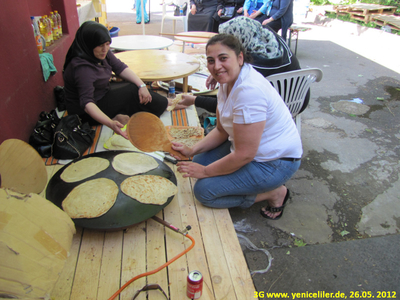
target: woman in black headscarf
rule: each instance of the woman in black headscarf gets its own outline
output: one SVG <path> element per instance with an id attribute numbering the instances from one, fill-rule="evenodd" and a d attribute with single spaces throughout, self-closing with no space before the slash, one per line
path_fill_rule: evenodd
<path id="1" fill-rule="evenodd" d="M 63 73 L 66 96 L 66 106 L 69 114 L 78 114 L 84 122 L 88 122 L 92 125 L 100 123 L 109 127 L 117 133 L 127 138 L 126 132 L 120 130 L 132 114 L 141 111 L 153 113 L 159 117 L 165 110 L 168 104 L 167 98 L 148 90 L 142 80 L 110 51 L 111 37 L 106 27 L 96 22 L 88 21 L 81 25 L 77 32 L 74 40 L 66 56 Z M 126 82 L 109 82 L 113 72 Z"/>

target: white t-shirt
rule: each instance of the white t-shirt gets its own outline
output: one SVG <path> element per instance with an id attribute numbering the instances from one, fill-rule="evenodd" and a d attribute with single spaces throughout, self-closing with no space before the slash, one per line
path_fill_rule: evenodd
<path id="1" fill-rule="evenodd" d="M 260 162 L 273 160 L 285 157 L 290 158 L 300 158 L 303 152 L 302 149 L 301 139 L 294 122 L 288 109 L 279 94 L 265 78 L 248 64 L 244 64 L 237 80 L 228 97 L 227 96 L 227 84 L 220 85 L 218 96 L 218 108 L 220 116 L 220 122 L 225 131 L 229 134 L 229 139 L 232 143 L 231 151 L 234 151 L 235 137 L 233 131 L 233 123 L 238 124 L 250 124 L 266 120 L 266 122 L 259 147 L 254 160 Z"/>

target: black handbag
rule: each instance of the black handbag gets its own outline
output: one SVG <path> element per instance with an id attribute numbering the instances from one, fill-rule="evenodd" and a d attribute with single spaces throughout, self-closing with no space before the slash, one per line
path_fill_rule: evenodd
<path id="1" fill-rule="evenodd" d="M 42 157 L 46 158 L 51 156 L 51 148 L 53 143 L 54 133 L 57 126 L 60 120 L 55 110 L 54 110 L 49 113 L 44 111 L 39 114 L 39 120 L 36 124 L 32 133 L 29 139 L 29 144 L 38 151 L 38 152 Z"/>
<path id="2" fill-rule="evenodd" d="M 53 91 L 54 91 L 56 101 L 58 110 L 61 111 L 67 110 L 66 109 L 66 102 L 65 98 L 66 98 L 65 94 L 65 90 L 64 87 L 60 86 L 56 86 Z"/>
<path id="3" fill-rule="evenodd" d="M 220 17 L 221 19 L 226 20 L 230 19 L 234 17 L 236 13 L 236 7 L 234 6 L 227 6 L 223 8 L 222 13 Z"/>
<path id="4" fill-rule="evenodd" d="M 80 158 L 85 151 L 93 144 L 95 134 L 95 130 L 91 129 L 90 125 L 87 123 L 82 124 L 81 120 L 78 115 L 74 114 L 62 118 L 59 123 L 55 131 L 53 144 L 51 150 L 53 158 L 62 159 L 73 159 Z"/>

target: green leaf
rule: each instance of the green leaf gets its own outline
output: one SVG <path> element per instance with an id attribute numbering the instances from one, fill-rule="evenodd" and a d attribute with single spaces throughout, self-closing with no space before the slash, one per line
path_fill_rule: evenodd
<path id="1" fill-rule="evenodd" d="M 385 99 L 382 97 L 377 97 L 376 99 L 380 101 L 384 101 Z"/>
<path id="2" fill-rule="evenodd" d="M 374 132 L 370 129 L 369 128 L 365 129 L 366 131 L 372 133 Z"/>
<path id="3" fill-rule="evenodd" d="M 306 245 L 307 245 L 303 240 L 299 239 L 295 239 L 294 244 L 298 247 L 302 247 Z"/>
<path id="4" fill-rule="evenodd" d="M 287 250 L 286 255 L 290 255 L 290 251 L 288 251 Z"/>
<path id="5" fill-rule="evenodd" d="M 342 237 L 349 234 L 351 233 L 345 230 L 344 230 L 340 233 Z"/>

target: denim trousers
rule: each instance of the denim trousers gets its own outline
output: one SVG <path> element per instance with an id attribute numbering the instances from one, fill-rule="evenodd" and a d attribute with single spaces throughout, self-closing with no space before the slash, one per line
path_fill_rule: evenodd
<path id="1" fill-rule="evenodd" d="M 234 207 L 247 208 L 253 205 L 258 194 L 274 190 L 282 185 L 291 178 L 300 166 L 300 160 L 296 161 L 289 161 L 278 159 L 273 161 L 259 162 L 253 161 L 245 165 L 238 170 L 230 174 L 200 179 L 197 180 L 194 186 L 194 196 L 205 206 L 216 208 L 230 208 Z M 206 166 L 223 157 L 229 154 L 231 143 L 227 141 L 218 147 L 209 151 L 194 156 L 193 161 L 202 165 Z"/>

